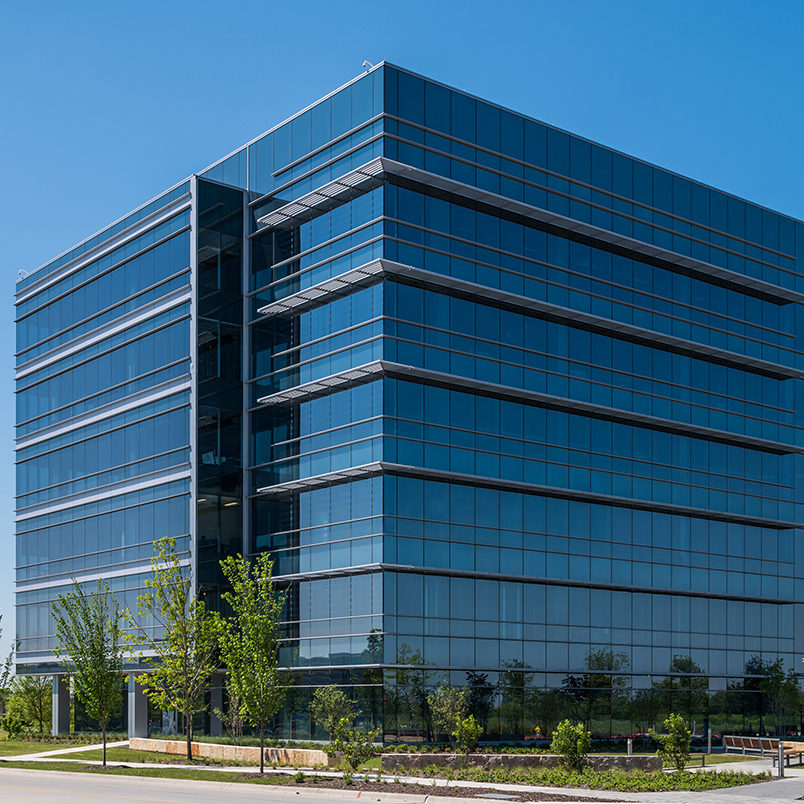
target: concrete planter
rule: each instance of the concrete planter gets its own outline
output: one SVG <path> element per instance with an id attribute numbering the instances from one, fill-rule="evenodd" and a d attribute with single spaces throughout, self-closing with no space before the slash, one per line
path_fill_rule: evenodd
<path id="1" fill-rule="evenodd" d="M 462 768 L 465 763 L 471 766 L 486 769 L 545 769 L 559 766 L 561 759 L 557 754 L 491 754 L 477 753 L 469 754 L 467 758 L 459 754 L 424 754 L 384 753 L 381 758 L 382 769 L 389 772 L 422 770 L 428 766 L 436 765 L 445 768 Z M 596 770 L 618 769 L 627 770 L 660 771 L 662 767 L 662 759 L 657 756 L 589 755 L 588 766 Z"/>
<path id="2" fill-rule="evenodd" d="M 259 763 L 260 751 L 259 747 L 231 745 L 201 742 L 191 742 L 191 752 L 193 757 Z M 311 767 L 315 765 L 329 766 L 332 762 L 323 750 L 287 748 L 270 748 L 265 749 L 265 763 L 270 764 Z M 177 740 L 165 740 L 146 738 L 131 738 L 128 745 L 133 749 L 160 752 L 185 757 L 186 753 L 186 742 Z"/>

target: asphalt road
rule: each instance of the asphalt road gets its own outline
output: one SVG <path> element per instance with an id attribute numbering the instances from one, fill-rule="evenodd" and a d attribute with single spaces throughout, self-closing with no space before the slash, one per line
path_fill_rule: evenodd
<path id="1" fill-rule="evenodd" d="M 0 802 L 18 804 L 67 804 L 93 802 L 100 804 L 219 804 L 259 802 L 270 804 L 313 802 L 317 804 L 341 804 L 358 798 L 357 791 L 291 790 L 286 788 L 232 783 L 121 776 L 110 776 L 21 769 L 0 767 Z M 410 804 L 423 804 L 426 796 L 402 794 L 373 794 L 363 793 L 359 802 L 406 802 Z M 460 804 L 470 799 L 428 797 L 428 803 L 445 802 Z"/>

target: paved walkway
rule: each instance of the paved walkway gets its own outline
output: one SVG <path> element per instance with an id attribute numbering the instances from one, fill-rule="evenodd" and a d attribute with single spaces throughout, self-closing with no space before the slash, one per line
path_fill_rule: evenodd
<path id="1" fill-rule="evenodd" d="M 59 756 L 67 754 L 93 750 L 102 750 L 103 746 L 102 744 L 91 744 L 57 749 L 29 754 L 0 757 L 0 759 L 7 760 L 33 760 Z M 118 747 L 127 747 L 129 743 L 128 740 L 113 742 L 107 742 L 107 748 Z"/>

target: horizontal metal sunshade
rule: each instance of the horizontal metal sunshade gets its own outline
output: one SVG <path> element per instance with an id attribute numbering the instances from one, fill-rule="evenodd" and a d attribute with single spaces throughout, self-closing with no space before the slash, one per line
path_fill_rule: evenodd
<path id="1" fill-rule="evenodd" d="M 380 361 L 367 364 L 349 369 L 281 391 L 269 395 L 258 399 L 258 404 L 265 405 L 278 404 L 288 402 L 300 397 L 307 397 L 342 386 L 346 386 L 369 379 L 373 376 L 382 373 L 383 367 Z"/>
<path id="2" fill-rule="evenodd" d="M 291 225 L 333 207 L 366 190 L 387 175 L 393 175 L 415 183 L 437 188 L 449 194 L 456 195 L 540 222 L 564 232 L 571 232 L 584 238 L 617 247 L 638 258 L 645 257 L 671 268 L 675 266 L 705 277 L 715 277 L 739 287 L 748 288 L 767 297 L 783 302 L 804 301 L 804 294 L 772 283 L 700 260 L 624 235 L 605 229 L 468 184 L 384 157 L 377 158 L 312 192 L 261 217 L 258 222 L 264 226 Z"/>
<path id="3" fill-rule="evenodd" d="M 291 312 L 297 312 L 329 297 L 347 294 L 354 289 L 371 282 L 373 278 L 386 272 L 385 261 L 378 259 L 298 291 L 261 307 L 257 311 L 259 316 L 268 316 Z"/>
<path id="4" fill-rule="evenodd" d="M 259 218 L 258 223 L 263 227 L 276 228 L 297 224 L 307 219 L 348 201 L 350 198 L 364 193 L 374 185 L 378 184 L 383 172 L 382 158 L 378 157 L 362 166 L 320 187 L 296 200 L 282 206 Z"/>

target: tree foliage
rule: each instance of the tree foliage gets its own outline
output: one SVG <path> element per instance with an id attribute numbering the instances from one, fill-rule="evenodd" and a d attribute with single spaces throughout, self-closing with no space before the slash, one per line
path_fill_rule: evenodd
<path id="1" fill-rule="evenodd" d="M 99 580 L 95 591 L 87 593 L 79 582 L 75 582 L 73 591 L 59 595 L 51 607 L 56 629 L 57 640 L 55 654 L 67 660 L 75 695 L 84 705 L 88 716 L 98 721 L 102 733 L 103 749 L 103 765 L 106 766 L 106 734 L 109 720 L 120 698 L 124 639 L 121 627 L 121 611 L 118 599 L 111 594 L 108 583 Z"/>
<path id="2" fill-rule="evenodd" d="M 667 734 L 660 734 L 650 728 L 649 735 L 661 745 L 658 751 L 665 763 L 679 770 L 683 770 L 689 760 L 691 733 L 687 727 L 682 716 L 676 713 L 672 713 L 663 721 Z"/>
<path id="3" fill-rule="evenodd" d="M 426 695 L 436 734 L 449 734 L 450 741 L 454 742 L 454 731 L 457 720 L 461 720 L 467 716 L 470 693 L 468 689 L 442 684 L 440 684 Z"/>
<path id="4" fill-rule="evenodd" d="M 145 580 L 146 591 L 138 597 L 139 621 L 130 620 L 136 630 L 131 639 L 150 650 L 142 657 L 152 669 L 136 678 L 152 702 L 165 711 L 176 709 L 183 715 L 188 759 L 192 759 L 191 746 L 194 714 L 205 709 L 204 694 L 218 665 L 218 653 L 222 628 L 219 617 L 206 609 L 205 603 L 194 595 L 189 574 L 175 551 L 175 539 L 163 538 L 155 542 L 151 577 Z"/>
<path id="5" fill-rule="evenodd" d="M 272 581 L 273 563 L 267 554 L 260 554 L 251 561 L 239 556 L 226 558 L 221 563 L 222 572 L 231 586 L 231 591 L 224 592 L 222 596 L 231 608 L 231 616 L 226 619 L 221 641 L 221 655 L 229 671 L 229 685 L 240 700 L 240 710 L 246 720 L 258 729 L 260 737 L 260 773 L 264 772 L 264 736 L 266 723 L 276 714 L 285 692 L 280 676 L 279 644 L 281 617 L 286 595 L 277 591 Z"/>
<path id="6" fill-rule="evenodd" d="M 17 645 L 16 641 L 12 645 L 7 656 L 0 667 L 0 712 L 5 713 L 11 691 L 11 687 L 14 676 L 14 658 L 16 651 Z M 0 638 L 2 635 L 2 628 L 0 628 Z M 0 622 L 2 622 L 2 616 L 0 613 Z"/>
<path id="7" fill-rule="evenodd" d="M 586 763 L 586 758 L 591 748 L 591 737 L 590 733 L 583 723 L 572 724 L 570 720 L 564 720 L 556 726 L 553 732 L 553 737 L 550 750 L 563 757 L 563 763 L 568 769 L 578 771 L 582 770 Z"/>
<path id="8" fill-rule="evenodd" d="M 315 721 L 321 725 L 331 739 L 326 752 L 331 756 L 335 753 L 334 742 L 337 737 L 337 731 L 341 721 L 346 720 L 348 724 L 352 724 L 358 713 L 354 703 L 350 700 L 343 690 L 334 685 L 317 688 L 313 694 L 310 709 Z"/>
<path id="9" fill-rule="evenodd" d="M 335 728 L 335 734 L 332 744 L 335 753 L 341 753 L 349 769 L 348 771 L 344 771 L 344 778 L 347 782 L 351 781 L 351 775 L 365 762 L 372 758 L 377 750 L 374 744 L 379 738 L 381 732 L 378 728 L 365 731 L 355 728 L 348 717 L 342 717 Z"/>
<path id="10" fill-rule="evenodd" d="M 466 755 L 474 751 L 477 747 L 479 739 L 483 732 L 483 727 L 477 723 L 474 715 L 470 714 L 464 717 L 460 716 L 456 717 L 454 726 L 451 734 L 459 750 Z"/>
<path id="11" fill-rule="evenodd" d="M 792 667 L 785 673 L 782 660 L 777 658 L 774 662 L 769 660 L 761 664 L 762 677 L 759 686 L 761 692 L 775 721 L 776 733 L 780 735 L 783 734 L 784 724 L 789 712 L 794 711 L 797 707 L 800 695 L 800 690 L 798 677 Z"/>
<path id="12" fill-rule="evenodd" d="M 39 736 L 43 736 L 50 729 L 52 709 L 52 681 L 51 677 L 24 675 L 15 677 L 11 684 L 11 691 L 8 704 L 7 718 L 24 723 L 26 727 L 34 728 Z"/>
<path id="13" fill-rule="evenodd" d="M 407 715 L 409 727 L 414 728 L 418 721 L 428 742 L 431 738 L 432 726 L 432 719 L 427 698 L 427 693 L 429 688 L 431 671 L 427 669 L 427 665 L 420 650 L 411 648 L 407 643 L 402 643 L 398 648 L 396 660 L 397 667 L 388 674 L 393 683 L 389 688 L 390 694 L 394 696 L 399 719 Z"/>
<path id="14" fill-rule="evenodd" d="M 231 681 L 231 677 L 227 676 L 225 681 L 226 705 L 224 710 L 216 708 L 212 711 L 219 718 L 226 732 L 235 743 L 239 743 L 243 737 L 244 720 L 241 711 L 241 702 L 237 692 L 234 688 Z"/>

